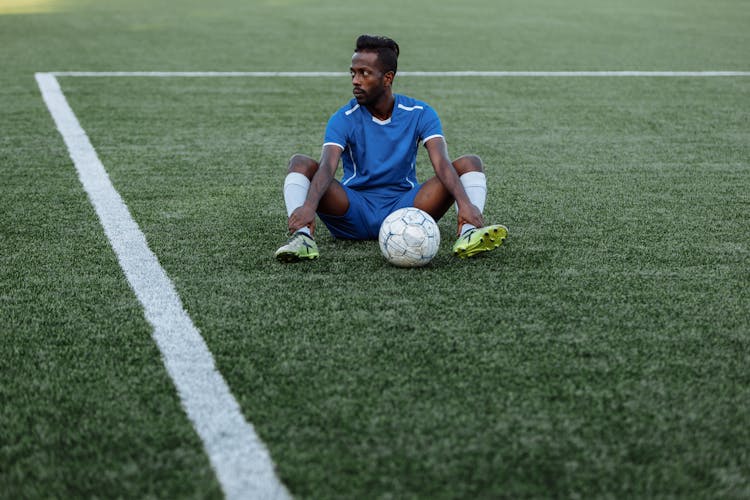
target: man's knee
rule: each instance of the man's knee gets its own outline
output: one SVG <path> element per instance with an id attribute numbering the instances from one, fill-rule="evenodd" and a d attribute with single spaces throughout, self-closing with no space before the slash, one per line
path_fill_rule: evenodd
<path id="1" fill-rule="evenodd" d="M 459 175 L 469 172 L 483 172 L 484 170 L 483 163 L 480 157 L 473 154 L 468 154 L 470 155 L 465 155 L 458 158 L 453 162 L 453 165 Z"/>
<path id="2" fill-rule="evenodd" d="M 300 154 L 295 154 L 290 158 L 288 166 L 288 173 L 296 172 L 302 174 L 311 179 L 317 170 L 318 164 L 315 160 L 310 157 Z"/>

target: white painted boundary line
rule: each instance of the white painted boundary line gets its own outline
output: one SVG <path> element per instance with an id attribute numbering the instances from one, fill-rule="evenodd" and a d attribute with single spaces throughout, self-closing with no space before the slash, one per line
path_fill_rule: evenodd
<path id="1" fill-rule="evenodd" d="M 404 71 L 397 74 L 401 76 L 434 77 L 746 77 L 750 76 L 750 71 L 454 71 L 438 72 L 416 71 Z M 91 72 L 62 71 L 48 73 L 54 76 L 81 77 L 261 77 L 312 77 L 347 77 L 349 72 L 202 72 L 192 71 L 182 72 L 178 71 L 174 72 L 147 71 L 139 72 Z"/>
<path id="2" fill-rule="evenodd" d="M 149 247 L 144 235 L 132 217 L 126 205 L 112 184 L 96 152 L 69 105 L 54 74 L 38 72 L 35 76 L 45 102 L 66 144 L 79 176 L 130 285 L 144 308 L 145 316 L 153 328 L 153 336 L 161 352 L 165 366 L 175 385 L 183 406 L 201 439 L 223 490 L 227 498 L 286 499 L 291 496 L 277 478 L 268 451 L 244 416 L 221 374 L 217 371 L 214 360 L 203 339 L 186 312 L 172 282 Z"/>

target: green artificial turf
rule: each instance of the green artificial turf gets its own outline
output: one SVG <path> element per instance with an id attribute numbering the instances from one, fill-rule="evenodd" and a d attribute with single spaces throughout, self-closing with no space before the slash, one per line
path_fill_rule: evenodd
<path id="1" fill-rule="evenodd" d="M 490 183 L 485 218 L 510 227 L 508 245 L 482 258 L 462 262 L 449 255 L 455 231 L 455 213 L 441 220 L 442 251 L 426 269 L 402 270 L 387 265 L 374 242 L 337 242 L 319 225 L 320 260 L 293 266 L 276 263 L 272 252 L 285 241 L 285 214 L 281 193 L 286 161 L 295 152 L 318 156 L 326 119 L 349 98 L 349 81 L 335 78 L 59 78 L 63 90 L 104 165 L 176 288 L 245 414 L 268 446 L 282 482 L 299 498 L 746 497 L 750 494 L 750 336 L 750 211 L 750 78 L 436 78 L 398 76 L 395 90 L 425 100 L 438 109 L 452 155 L 474 152 L 484 158 Z M 52 13 L 0 15 L 1 99 L 0 142 L 0 481 L 3 497 L 214 497 L 222 495 L 196 433 L 183 413 L 139 305 L 126 282 L 34 82 L 33 72 L 60 70 L 346 70 L 354 37 L 363 30 L 390 33 L 402 44 L 402 70 L 748 70 L 747 10 L 742 2 L 607 2 L 383 2 L 369 7 L 339 2 L 57 2 Z M 423 151 L 418 166 L 422 179 L 431 174 Z"/>

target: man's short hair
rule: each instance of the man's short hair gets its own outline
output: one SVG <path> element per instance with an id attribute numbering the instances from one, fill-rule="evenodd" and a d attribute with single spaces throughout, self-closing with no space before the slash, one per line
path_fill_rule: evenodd
<path id="1" fill-rule="evenodd" d="M 399 53 L 399 46 L 394 40 L 385 36 L 364 34 L 357 38 L 355 52 L 368 51 L 376 52 L 378 55 L 378 60 L 384 73 L 391 71 L 395 74 L 397 70 L 397 61 Z"/>

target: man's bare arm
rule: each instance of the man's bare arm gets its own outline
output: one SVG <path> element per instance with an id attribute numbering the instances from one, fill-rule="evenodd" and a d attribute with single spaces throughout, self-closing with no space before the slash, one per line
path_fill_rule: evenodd
<path id="1" fill-rule="evenodd" d="M 478 207 L 471 203 L 459 179 L 459 177 L 449 158 L 445 140 L 441 137 L 434 137 L 425 143 L 428 154 L 436 175 L 451 195 L 456 202 L 458 210 L 458 224 L 459 228 L 464 223 L 468 223 L 481 228 L 484 224 L 483 217 Z"/>
<path id="2" fill-rule="evenodd" d="M 311 181 L 310 187 L 304 204 L 293 212 L 288 219 L 288 227 L 290 234 L 305 226 L 313 228 L 314 226 L 316 211 L 321 199 L 329 188 L 334 178 L 342 152 L 341 148 L 335 145 L 328 144 L 324 146 L 318 168 Z"/>

